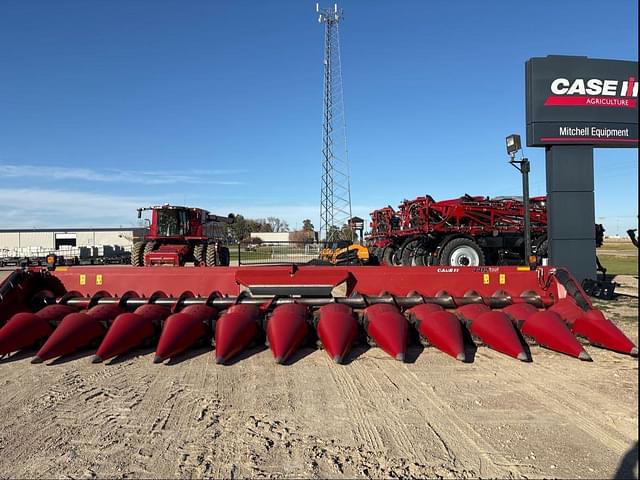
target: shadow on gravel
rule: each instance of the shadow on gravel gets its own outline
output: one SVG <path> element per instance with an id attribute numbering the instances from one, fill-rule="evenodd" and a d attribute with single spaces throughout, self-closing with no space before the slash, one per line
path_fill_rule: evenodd
<path id="1" fill-rule="evenodd" d="M 522 334 L 522 333 L 519 328 L 515 328 L 516 333 L 519 339 L 525 353 L 526 353 L 529 362 L 533 362 L 533 357 L 529 345 Z"/>
<path id="2" fill-rule="evenodd" d="M 231 366 L 248 358 L 252 356 L 267 350 L 267 346 L 263 343 L 259 343 L 252 347 L 243 350 L 235 356 L 230 359 L 223 364 L 225 366 Z"/>
<path id="3" fill-rule="evenodd" d="M 302 347 L 298 350 L 281 365 L 289 366 L 292 365 L 298 361 L 311 354 L 317 351 L 318 349 L 306 346 Z"/>
<path id="4" fill-rule="evenodd" d="M 467 328 L 462 329 L 465 354 L 465 359 L 464 363 L 474 363 L 475 359 L 476 351 L 477 353 L 478 348 L 473 340 L 471 335 Z"/>
<path id="5" fill-rule="evenodd" d="M 166 365 L 175 365 L 191 359 L 195 357 L 200 355 L 205 354 L 213 355 L 211 346 L 207 345 L 190 349 L 185 352 L 180 354 L 172 358 L 168 360 L 170 361 L 163 363 Z"/>
<path id="6" fill-rule="evenodd" d="M 114 365 L 131 360 L 139 356 L 145 356 L 155 351 L 155 347 L 151 346 L 147 347 L 138 348 L 112 358 L 104 363 L 106 365 Z"/>
<path id="7" fill-rule="evenodd" d="M 33 356 L 37 353 L 37 349 L 25 349 L 6 356 L 0 359 L 0 364 L 13 362 L 25 359 Z"/>
<path id="8" fill-rule="evenodd" d="M 351 363 L 356 360 L 372 347 L 365 344 L 358 344 L 354 345 L 348 354 L 343 360 L 343 365 L 347 365 Z"/>
<path id="9" fill-rule="evenodd" d="M 92 348 L 90 349 L 85 349 L 72 353 L 73 354 L 64 355 L 48 363 L 47 366 L 53 366 L 60 365 L 76 360 L 86 357 L 95 355 L 96 348 Z"/>
<path id="10" fill-rule="evenodd" d="M 405 356 L 404 363 L 411 364 L 415 363 L 418 358 L 422 353 L 425 349 L 425 347 L 421 345 L 410 345 L 407 349 Z"/>
<path id="11" fill-rule="evenodd" d="M 638 480 L 638 475 L 637 471 L 638 463 L 638 451 L 639 445 L 637 441 L 636 441 L 623 457 L 613 478 L 616 480 Z"/>

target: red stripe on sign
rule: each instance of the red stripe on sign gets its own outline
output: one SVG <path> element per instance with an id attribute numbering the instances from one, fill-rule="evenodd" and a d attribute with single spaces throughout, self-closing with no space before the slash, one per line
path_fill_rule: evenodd
<path id="1" fill-rule="evenodd" d="M 638 143 L 638 139 L 615 139 L 609 138 L 587 137 L 541 137 L 540 140 L 543 141 L 563 141 L 567 142 L 576 141 L 587 141 L 610 142 L 617 142 Z"/>
<path id="2" fill-rule="evenodd" d="M 629 77 L 628 82 L 627 90 L 626 92 L 626 96 L 628 97 L 632 96 L 633 89 L 635 81 L 635 77 Z"/>
<path id="3" fill-rule="evenodd" d="M 631 99 L 615 97 L 595 96 L 550 96 L 545 101 L 544 106 L 585 106 L 608 107 L 631 108 L 636 108 L 637 104 L 637 99 Z"/>

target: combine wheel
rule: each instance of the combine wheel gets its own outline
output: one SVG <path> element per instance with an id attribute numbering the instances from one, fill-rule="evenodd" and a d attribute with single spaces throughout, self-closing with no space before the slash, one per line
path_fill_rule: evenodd
<path id="1" fill-rule="evenodd" d="M 214 243 L 209 243 L 206 249 L 206 265 L 211 267 L 212 266 L 229 266 L 230 262 L 230 253 L 228 248 L 224 246 L 218 246 Z"/>
<path id="2" fill-rule="evenodd" d="M 142 263 L 146 266 L 148 266 L 145 259 L 147 254 L 155 250 L 156 248 L 156 242 L 151 241 L 153 242 L 149 242 L 145 243 L 142 256 Z"/>
<path id="3" fill-rule="evenodd" d="M 217 248 L 215 243 L 209 243 L 207 246 L 206 251 L 206 255 L 205 259 L 206 263 L 206 266 L 211 267 L 216 266 L 217 264 L 217 252 L 218 248 Z"/>
<path id="4" fill-rule="evenodd" d="M 207 245 L 205 244 L 200 243 L 195 245 L 193 251 L 193 255 L 196 265 L 205 265 L 206 261 L 206 249 Z"/>
<path id="5" fill-rule="evenodd" d="M 229 266 L 230 262 L 230 253 L 228 248 L 224 246 L 218 248 L 218 264 L 221 266 Z"/>
<path id="6" fill-rule="evenodd" d="M 145 242 L 135 242 L 132 247 L 131 254 L 131 265 L 135 267 L 142 267 L 144 260 L 143 255 L 143 251 L 145 247 Z"/>
<path id="7" fill-rule="evenodd" d="M 469 238 L 462 237 L 455 238 L 447 243 L 442 250 L 440 257 L 440 264 L 447 266 L 480 266 L 484 265 L 485 261 L 484 253 L 477 243 Z"/>

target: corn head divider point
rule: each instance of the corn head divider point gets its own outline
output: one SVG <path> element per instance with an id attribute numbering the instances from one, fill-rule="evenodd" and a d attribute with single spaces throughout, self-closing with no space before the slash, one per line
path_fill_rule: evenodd
<path id="1" fill-rule="evenodd" d="M 458 360 L 470 362 L 465 347 L 472 341 L 522 361 L 532 361 L 527 342 L 583 360 L 592 360 L 577 337 L 583 337 L 589 344 L 637 357 L 637 347 L 599 310 L 594 308 L 584 291 L 566 270 L 544 266 L 533 270 L 516 267 L 417 267 L 303 266 L 282 266 L 191 268 L 70 267 L 51 271 L 37 267 L 13 272 L 0 286 L 0 356 L 28 348 L 38 347 L 33 364 L 66 355 L 84 348 L 95 348 L 94 363 L 99 363 L 141 346 L 156 346 L 154 363 L 175 357 L 198 344 L 214 345 L 216 362 L 225 364 L 254 343 L 267 342 L 277 363 L 289 363 L 296 350 L 315 340 L 336 363 L 343 363 L 354 343 L 364 340 L 403 362 L 409 345 L 416 341 L 432 346 Z"/>

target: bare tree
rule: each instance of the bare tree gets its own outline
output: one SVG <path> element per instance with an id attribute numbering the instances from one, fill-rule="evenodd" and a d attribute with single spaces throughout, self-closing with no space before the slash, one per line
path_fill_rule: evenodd
<path id="1" fill-rule="evenodd" d="M 267 217 L 266 221 L 270 225 L 273 232 L 288 232 L 289 230 L 289 226 L 287 222 L 279 218 L 275 217 Z"/>

